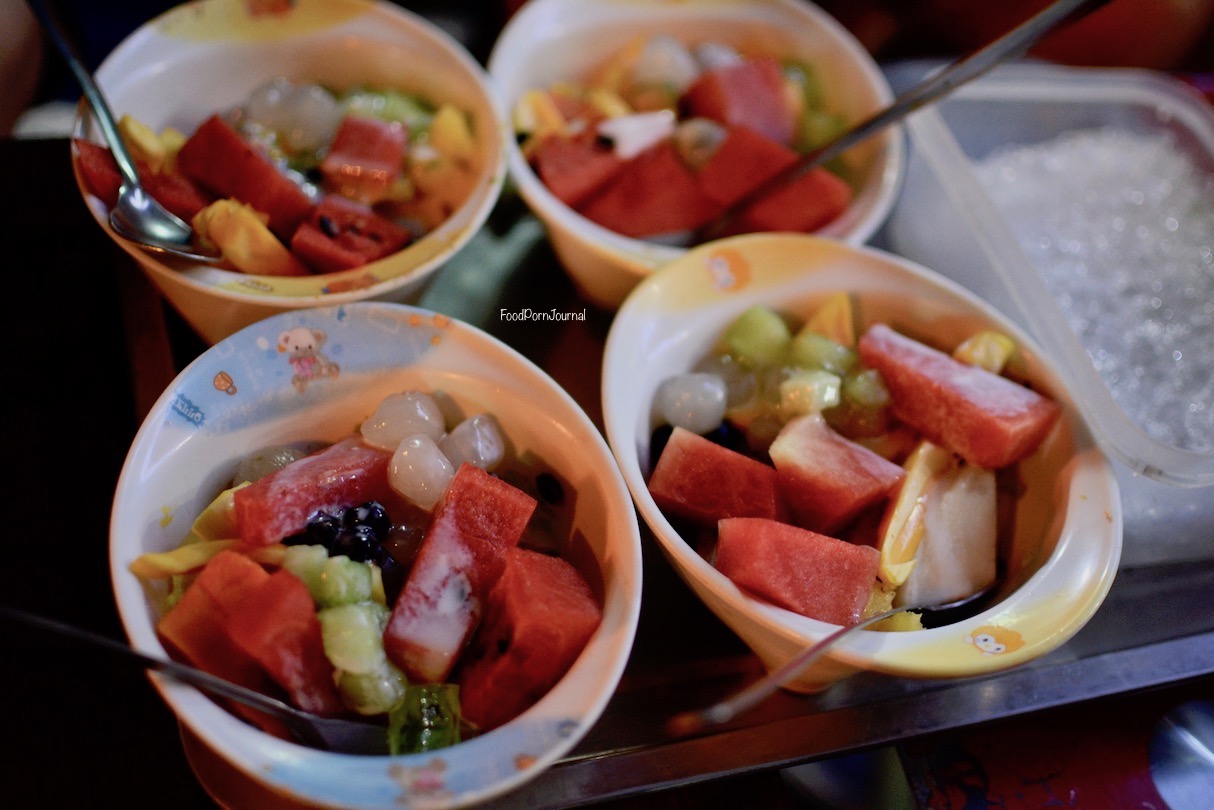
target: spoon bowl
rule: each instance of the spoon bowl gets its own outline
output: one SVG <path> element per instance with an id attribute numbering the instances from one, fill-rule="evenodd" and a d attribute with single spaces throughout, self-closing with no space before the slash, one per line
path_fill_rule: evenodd
<path id="1" fill-rule="evenodd" d="M 141 187 L 136 178 L 135 182 L 124 181 L 119 190 L 117 203 L 110 213 L 109 221 L 115 232 L 146 249 L 204 263 L 216 263 L 222 260 L 218 254 L 206 253 L 193 247 L 194 232 L 189 225 L 164 208 Z"/>
<path id="2" fill-rule="evenodd" d="M 117 202 L 110 214 L 109 221 L 115 232 L 147 249 L 205 263 L 217 263 L 222 260 L 218 254 L 206 252 L 195 247 L 192 227 L 158 203 L 144 188 L 138 176 L 134 162 L 119 132 L 112 110 L 91 73 L 86 69 L 75 48 L 50 10 L 41 0 L 29 0 L 29 4 L 71 70 L 80 86 L 116 162 L 122 179 Z"/>

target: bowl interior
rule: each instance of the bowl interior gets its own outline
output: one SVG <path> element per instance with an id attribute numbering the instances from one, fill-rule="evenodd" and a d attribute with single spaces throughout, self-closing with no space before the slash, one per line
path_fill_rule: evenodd
<path id="1" fill-rule="evenodd" d="M 639 615 L 640 555 L 636 513 L 606 443 L 572 399 L 530 362 L 479 330 L 428 311 L 388 303 L 363 303 L 280 314 L 246 329 L 203 354 L 182 373 L 153 408 L 134 441 L 117 488 L 111 524 L 111 574 L 122 621 L 135 648 L 164 656 L 154 628 L 162 595 L 129 572 L 128 565 L 141 553 L 175 548 L 197 514 L 232 476 L 239 458 L 255 447 L 301 439 L 333 440 L 351 434 L 385 394 L 413 387 L 443 392 L 463 416 L 488 411 L 496 416 L 516 457 L 535 457 L 564 481 L 576 544 L 565 552 L 593 584 L 601 585 L 604 623 L 563 680 L 525 714 L 491 732 L 437 753 L 400 757 L 349 757 L 312 750 L 261 734 L 189 687 L 160 682 L 161 693 L 188 728 L 230 763 L 256 779 L 306 800 L 361 807 L 389 806 L 403 798 L 418 799 L 425 791 L 393 777 L 404 770 L 443 766 L 431 797 L 441 806 L 497 794 L 535 775 L 570 748 L 600 715 L 624 668 Z M 280 333 L 300 328 L 322 336 L 320 350 L 339 371 L 301 382 L 287 354 L 278 350 Z"/>
<path id="2" fill-rule="evenodd" d="M 160 283 L 170 278 L 174 283 L 228 299 L 295 306 L 379 297 L 428 274 L 468 240 L 485 219 L 499 195 L 505 174 L 501 116 L 483 70 L 461 45 L 435 25 L 393 4 L 352 0 L 301 3 L 281 14 L 256 16 L 225 0 L 205 0 L 170 10 L 137 29 L 108 56 L 97 71 L 97 79 L 116 117 L 129 114 L 158 132 L 168 126 L 188 134 L 212 114 L 241 103 L 256 88 L 277 76 L 318 82 L 339 90 L 361 85 L 419 93 L 436 103 L 447 101 L 470 114 L 479 150 L 480 178 L 464 203 L 441 225 L 400 252 L 352 270 L 304 277 L 255 276 L 172 259 L 164 261 L 114 236 Z M 75 135 L 102 140 L 84 107 L 77 119 Z M 93 215 L 110 231 L 103 205 L 87 195 Z"/>
<path id="3" fill-rule="evenodd" d="M 581 80 L 641 35 L 667 34 L 687 42 L 721 41 L 749 54 L 769 54 L 806 61 L 819 70 L 828 94 L 828 107 L 855 122 L 892 101 L 892 92 L 870 54 L 835 20 L 812 4 L 787 0 L 697 0 L 675 3 L 639 3 L 626 0 L 586 3 L 569 0 L 531 0 L 506 25 L 489 58 L 489 73 L 502 102 L 509 109 L 526 91 L 559 82 Z M 864 242 L 877 230 L 890 210 L 902 172 L 903 143 L 893 129 L 853 149 L 846 158 L 859 186 L 852 208 L 820 233 L 854 242 Z M 685 251 L 625 237 L 595 224 L 558 201 L 532 171 L 516 142 L 507 143 L 508 165 L 521 194 L 551 229 L 572 230 L 607 253 L 616 254 L 616 260 L 639 277 Z"/>
<path id="4" fill-rule="evenodd" d="M 770 666 L 783 662 L 807 642 L 836 628 L 746 596 L 682 539 L 658 509 L 646 487 L 651 430 L 657 425 L 650 406 L 656 386 L 668 375 L 689 369 L 706 354 L 727 324 L 753 304 L 764 303 L 790 315 L 808 316 L 827 295 L 842 290 L 853 292 L 862 324 L 883 322 L 936 345 L 951 346 L 980 328 L 996 328 L 1015 338 L 1021 349 L 1017 371 L 1064 406 L 1064 420 L 1044 446 L 1020 467 L 1026 489 L 1016 508 L 1014 538 L 1003 558 L 1009 569 L 1001 601 L 964 623 L 909 633 L 862 632 L 841 643 L 832 654 L 836 674 L 860 667 L 910 675 L 955 676 L 999 669 L 1028 660 L 1060 644 L 1092 616 L 1111 584 L 1121 547 L 1121 515 L 1115 478 L 1086 428 L 1062 379 L 1023 332 L 967 291 L 924 269 L 886 253 L 809 236 L 757 235 L 725 240 L 698 248 L 641 283 L 621 308 L 610 332 L 604 364 L 604 410 L 609 440 L 641 513 L 671 561 L 691 586 Z M 1001 655 L 985 655 L 964 640 L 983 626 L 998 626 L 1019 636 L 1021 645 Z"/>

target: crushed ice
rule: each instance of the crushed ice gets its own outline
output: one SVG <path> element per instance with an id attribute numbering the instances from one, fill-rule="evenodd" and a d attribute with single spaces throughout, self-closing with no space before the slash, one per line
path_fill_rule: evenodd
<path id="1" fill-rule="evenodd" d="M 1034 146 L 1009 148 L 992 154 L 976 165 L 980 179 L 1059 303 L 1118 404 L 1147 433 L 1163 443 L 1202 453 L 1214 452 L 1214 177 L 1201 171 L 1168 134 L 1140 135 L 1113 128 L 1075 130 Z"/>

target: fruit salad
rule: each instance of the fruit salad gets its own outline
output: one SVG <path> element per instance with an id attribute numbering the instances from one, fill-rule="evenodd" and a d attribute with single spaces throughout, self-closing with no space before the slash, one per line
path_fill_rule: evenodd
<path id="1" fill-rule="evenodd" d="M 450 104 L 434 105 L 423 98 L 394 90 L 361 88 L 339 92 L 322 86 L 279 78 L 256 90 L 242 105 L 211 115 L 189 136 L 171 128 L 158 132 L 127 115 L 119 119 L 119 132 L 149 193 L 171 212 L 193 226 L 200 247 L 218 250 L 228 268 L 263 275 L 304 275 L 348 270 L 390 256 L 438 226 L 462 204 L 475 186 L 481 169 L 477 143 L 468 114 Z M 110 208 L 115 204 L 121 180 L 115 160 L 107 148 L 78 138 L 73 143 L 87 188 Z"/>
<path id="2" fill-rule="evenodd" d="M 1001 538 L 1011 530 L 1007 507 L 1018 495 L 1017 465 L 1047 440 L 1061 414 L 1058 404 L 1012 378 L 1017 346 L 1003 333 L 977 332 L 948 353 L 878 322 L 858 331 L 850 295 L 830 296 L 806 322 L 795 325 L 776 310 L 758 304 L 738 316 L 694 370 L 664 379 L 656 393 L 648 488 L 658 506 L 700 553 L 743 590 L 789 610 L 833 624 L 849 625 L 894 606 L 952 603 L 988 589 L 997 581 Z M 920 628 L 918 615 L 906 612 L 884 622 L 885 629 Z"/>
<path id="3" fill-rule="evenodd" d="M 847 125 L 834 111 L 812 64 L 741 51 L 718 41 L 688 43 L 669 35 L 640 36 L 591 75 L 530 90 L 514 103 L 513 122 L 523 153 L 541 181 L 554 196 L 595 223 L 628 237 L 686 244 L 694 241 L 694 233 L 799 158 L 800 154 L 827 142 Z M 805 174 L 736 213 L 725 233 L 760 231 L 817 231 L 835 220 L 850 204 L 853 194 L 844 163 L 837 161 Z"/>
<path id="4" fill-rule="evenodd" d="M 352 435 L 330 445 L 299 444 L 264 448 L 242 460 L 232 482 L 197 518 L 178 549 L 139 556 L 130 569 L 141 578 L 169 581 L 168 596 L 156 630 L 171 656 L 326 717 L 350 714 L 384 719 L 386 752 L 407 753 L 444 747 L 500 726 L 538 701 L 567 671 L 601 622 L 601 597 L 581 571 L 559 554 L 572 534 L 571 497 L 560 478 L 534 459 L 510 458 L 500 427 L 491 414 L 480 413 L 450 424 L 439 393 L 411 390 L 389 394 Z M 234 704 L 233 710 L 271 733 L 288 734 L 261 713 Z"/>

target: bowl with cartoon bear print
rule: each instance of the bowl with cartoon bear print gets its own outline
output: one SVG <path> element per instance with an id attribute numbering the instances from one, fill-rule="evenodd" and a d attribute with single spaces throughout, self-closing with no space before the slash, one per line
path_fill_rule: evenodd
<path id="1" fill-rule="evenodd" d="M 114 496 L 110 542 L 111 581 L 125 632 L 135 650 L 254 675 L 254 686 L 297 702 L 311 694 L 326 711 L 355 712 L 383 724 L 387 742 L 379 754 L 350 754 L 313 749 L 169 677 L 152 676 L 156 688 L 179 720 L 188 759 L 202 783 L 225 806 L 257 806 L 259 797 L 341 808 L 460 807 L 490 800 L 537 776 L 576 744 L 602 714 L 628 660 L 640 613 L 641 555 L 637 515 L 610 450 L 591 419 L 555 381 L 520 354 L 479 329 L 432 311 L 388 301 L 289 311 L 255 323 L 205 351 L 176 378 L 151 409 L 129 452 Z M 263 640 L 290 626 L 315 626 L 323 651 L 317 676 L 307 691 L 246 644 L 250 616 L 280 615 L 281 599 L 256 611 L 231 607 L 229 600 L 259 594 L 277 579 L 302 594 L 307 606 Z M 439 569 L 454 572 L 466 634 L 441 651 L 436 638 L 455 638 L 445 613 L 420 610 Z M 312 533 L 318 511 L 348 516 L 375 502 L 388 523 L 377 529 L 368 507 L 357 532 L 319 539 Z M 402 485 L 417 451 L 448 472 L 441 486 L 421 491 Z M 380 418 L 388 402 L 426 402 L 427 426 L 388 437 L 406 417 Z M 425 744 L 411 733 L 408 707 L 430 695 L 443 709 L 427 721 Z M 366 642 L 360 655 L 324 639 L 331 622 Z M 345 582 L 366 592 L 350 601 L 318 583 Z M 414 628 L 432 628 L 443 625 L 419 659 Z M 196 642 L 218 627 L 229 641 L 216 648 Z M 484 531 L 463 528 L 478 516 L 493 515 Z M 341 613 L 369 617 L 368 624 L 341 624 Z M 443 554 L 463 548 L 475 567 Z M 516 587 L 542 574 L 541 587 Z M 467 444 L 469 425 L 479 439 Z"/>

